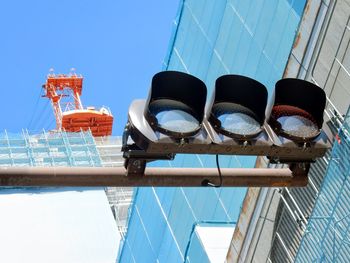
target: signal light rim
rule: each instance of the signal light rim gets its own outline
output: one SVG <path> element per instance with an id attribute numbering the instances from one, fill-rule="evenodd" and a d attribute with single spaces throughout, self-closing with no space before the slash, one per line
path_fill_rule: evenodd
<path id="1" fill-rule="evenodd" d="M 236 140 L 252 140 L 258 137 L 261 132 L 263 131 L 263 127 L 259 125 L 260 129 L 257 133 L 251 134 L 246 134 L 248 135 L 231 132 L 224 128 L 222 128 L 221 122 L 215 115 L 212 111 L 208 117 L 208 121 L 217 133 L 218 133 Z M 254 117 L 254 119 L 258 124 L 258 122 Z"/>
<path id="2" fill-rule="evenodd" d="M 153 102 L 153 104 L 162 99 L 158 99 L 153 101 L 148 104 L 149 105 L 147 109 L 145 110 L 144 115 L 144 116 L 146 120 L 154 131 L 157 131 L 161 133 L 169 136 L 176 139 L 186 138 L 191 137 L 197 134 L 202 128 L 202 123 L 195 114 L 188 112 L 190 115 L 198 121 L 198 125 L 197 128 L 191 131 L 187 132 L 179 132 L 173 131 L 169 129 L 164 128 L 159 125 L 158 124 L 158 120 L 154 113 L 151 112 L 149 108 L 151 107 L 149 107 Z M 183 104 L 191 110 L 192 110 L 189 106 L 181 102 L 179 102 Z M 166 99 L 169 100 L 174 101 L 176 100 Z M 180 101 L 175 101 L 178 102 Z M 185 112 L 187 111 L 182 111 Z"/>
<path id="3" fill-rule="evenodd" d="M 279 104 L 273 106 L 271 112 L 270 116 L 268 120 L 268 123 L 277 135 L 278 135 L 296 142 L 297 143 L 305 143 L 313 141 L 316 138 L 320 135 L 321 131 L 321 130 L 318 126 L 316 121 L 311 114 L 304 110 L 298 107 L 290 105 L 283 105 Z M 317 127 L 317 131 L 314 135 L 305 137 L 293 135 L 289 133 L 284 129 L 283 130 L 282 125 L 278 120 L 279 118 L 284 117 L 290 117 L 293 116 L 299 116 L 304 118 L 310 121 Z M 290 112 L 284 115 L 279 116 L 279 115 L 275 116 L 274 109 L 277 107 L 282 107 L 284 106 L 290 108 L 290 110 L 297 110 L 301 113 L 291 114 Z"/>
<path id="4" fill-rule="evenodd" d="M 208 108 L 208 121 L 217 133 L 221 134 L 233 139 L 240 140 L 252 140 L 258 137 L 263 132 L 263 128 L 265 121 L 265 114 L 268 96 L 268 92 L 264 84 L 248 76 L 236 74 L 225 74 L 217 78 L 215 82 L 215 88 L 212 95 L 210 108 Z M 226 113 L 229 114 L 242 114 L 253 119 L 254 123 L 251 127 L 255 126 L 253 132 L 249 132 L 246 134 L 226 129 L 218 118 Z M 257 104 L 253 102 L 252 93 L 260 98 L 260 102 Z M 249 120 L 244 120 L 247 126 L 253 123 Z M 223 113 L 218 113 L 220 110 L 220 106 Z M 224 103 L 228 105 L 218 106 Z"/>

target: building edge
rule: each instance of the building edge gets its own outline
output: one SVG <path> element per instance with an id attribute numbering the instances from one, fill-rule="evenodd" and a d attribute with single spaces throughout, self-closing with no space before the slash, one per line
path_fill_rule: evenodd
<path id="1" fill-rule="evenodd" d="M 330 157 L 330 151 L 324 159 L 316 162 L 311 169 L 311 177 L 308 187 L 290 191 L 285 188 L 281 189 L 275 188 L 249 188 L 245 197 L 238 221 L 225 262 L 294 262 L 309 218 L 305 218 L 305 211 L 310 214 L 314 206 L 320 188 L 327 169 L 327 161 Z M 284 78 L 301 78 L 315 83 L 327 90 L 326 83 L 317 83 L 313 76 L 317 62 L 322 58 L 321 51 L 330 35 L 329 28 L 332 19 L 339 15 L 335 10 L 337 4 L 345 3 L 345 1 L 326 1 L 308 0 L 305 7 L 283 75 Z M 329 99 L 332 94 L 326 91 L 328 98 L 328 112 L 325 117 L 327 125 L 324 125 L 328 136 L 333 141 L 337 129 L 342 121 L 342 117 L 345 113 L 344 109 L 339 111 L 334 105 L 339 101 Z M 283 237 L 276 230 L 284 224 L 283 218 L 287 215 L 281 210 L 286 210 L 294 215 L 295 227 L 282 226 L 289 231 L 289 240 L 284 242 Z M 283 250 L 286 261 L 279 261 L 278 257 L 272 259 L 271 252 L 278 249 Z M 257 157 L 256 167 L 265 167 L 270 166 L 266 157 Z M 300 208 L 298 202 L 307 195 L 306 205 Z M 344 34 L 339 41 L 337 53 L 343 40 Z M 274 244 L 277 239 L 280 246 Z M 309 195 L 312 188 L 313 196 Z M 350 102 L 345 102 L 348 107 Z M 334 67 L 331 65 L 329 71 Z"/>

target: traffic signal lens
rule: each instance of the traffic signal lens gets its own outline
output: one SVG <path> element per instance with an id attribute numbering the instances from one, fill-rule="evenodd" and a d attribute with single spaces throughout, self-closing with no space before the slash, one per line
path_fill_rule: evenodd
<path id="1" fill-rule="evenodd" d="M 250 110 L 248 108 L 236 103 L 222 102 L 223 103 L 218 103 L 213 106 L 212 112 L 215 116 L 220 122 L 221 129 L 230 136 L 242 138 L 243 137 L 250 137 L 258 135 L 262 131 L 261 126 L 257 120 L 255 114 Z"/>
<path id="2" fill-rule="evenodd" d="M 174 139 L 182 139 L 194 136 L 200 132 L 202 126 L 201 124 L 203 120 L 207 93 L 206 87 L 203 81 L 189 74 L 176 71 L 165 71 L 157 73 L 153 77 L 150 92 L 144 108 L 144 116 L 147 122 L 153 130 L 164 134 Z"/>
<path id="3" fill-rule="evenodd" d="M 149 105 L 149 109 L 151 113 L 155 116 L 156 120 L 156 127 L 160 128 L 169 133 L 178 133 L 180 134 L 185 133 L 189 133 L 197 131 L 200 127 L 200 123 L 198 121 L 193 115 L 190 108 L 181 102 L 170 100 L 165 99 L 161 99 L 154 102 Z"/>
<path id="4" fill-rule="evenodd" d="M 223 75 L 216 80 L 215 87 L 212 98 L 211 107 L 208 107 L 208 121 L 218 134 L 221 134 L 237 140 L 254 140 L 263 130 L 262 126 L 263 126 L 265 118 L 265 111 L 267 100 L 267 91 L 265 86 L 259 82 L 248 77 L 237 75 Z"/>
<path id="5" fill-rule="evenodd" d="M 281 124 L 282 129 L 288 134 L 292 136 L 303 138 L 312 138 L 318 135 L 318 129 L 316 125 L 311 121 L 301 116 L 300 116 L 294 115 L 296 116 L 283 116 L 276 120 Z"/>
<path id="6" fill-rule="evenodd" d="M 294 106 L 286 105 L 278 105 L 273 107 L 271 117 L 277 122 L 275 126 L 278 132 L 284 134 L 285 136 L 297 141 L 304 141 L 313 139 L 319 135 L 320 133 L 316 120 L 306 111 Z"/>

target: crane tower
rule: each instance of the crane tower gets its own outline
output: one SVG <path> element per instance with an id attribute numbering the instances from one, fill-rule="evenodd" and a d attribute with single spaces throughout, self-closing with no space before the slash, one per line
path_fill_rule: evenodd
<path id="1" fill-rule="evenodd" d="M 91 130 L 93 136 L 107 136 L 112 134 L 113 117 L 109 109 L 105 107 L 102 107 L 98 109 L 94 107 L 90 107 L 84 108 L 80 98 L 82 91 L 83 77 L 73 72 L 66 74 L 55 74 L 51 71 L 47 77 L 46 82 L 43 86 L 45 94 L 42 96 L 50 99 L 53 109 L 56 121 L 56 129 L 71 132 L 75 132 Z"/>

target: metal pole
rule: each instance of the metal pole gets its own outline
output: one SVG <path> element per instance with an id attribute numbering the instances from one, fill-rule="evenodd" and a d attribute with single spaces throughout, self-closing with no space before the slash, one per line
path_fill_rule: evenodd
<path id="1" fill-rule="evenodd" d="M 206 179 L 214 183 L 219 181 L 217 168 L 159 168 L 147 167 L 144 174 L 126 176 L 126 171 L 124 167 L 24 167 L 0 167 L 0 186 L 156 186 L 177 186 L 188 187 L 201 186 L 202 181 Z M 293 173 L 290 169 L 286 168 L 277 169 L 261 168 L 225 168 L 221 170 L 224 187 L 275 187 L 298 186 L 306 186 L 308 179 L 307 174 Z"/>

